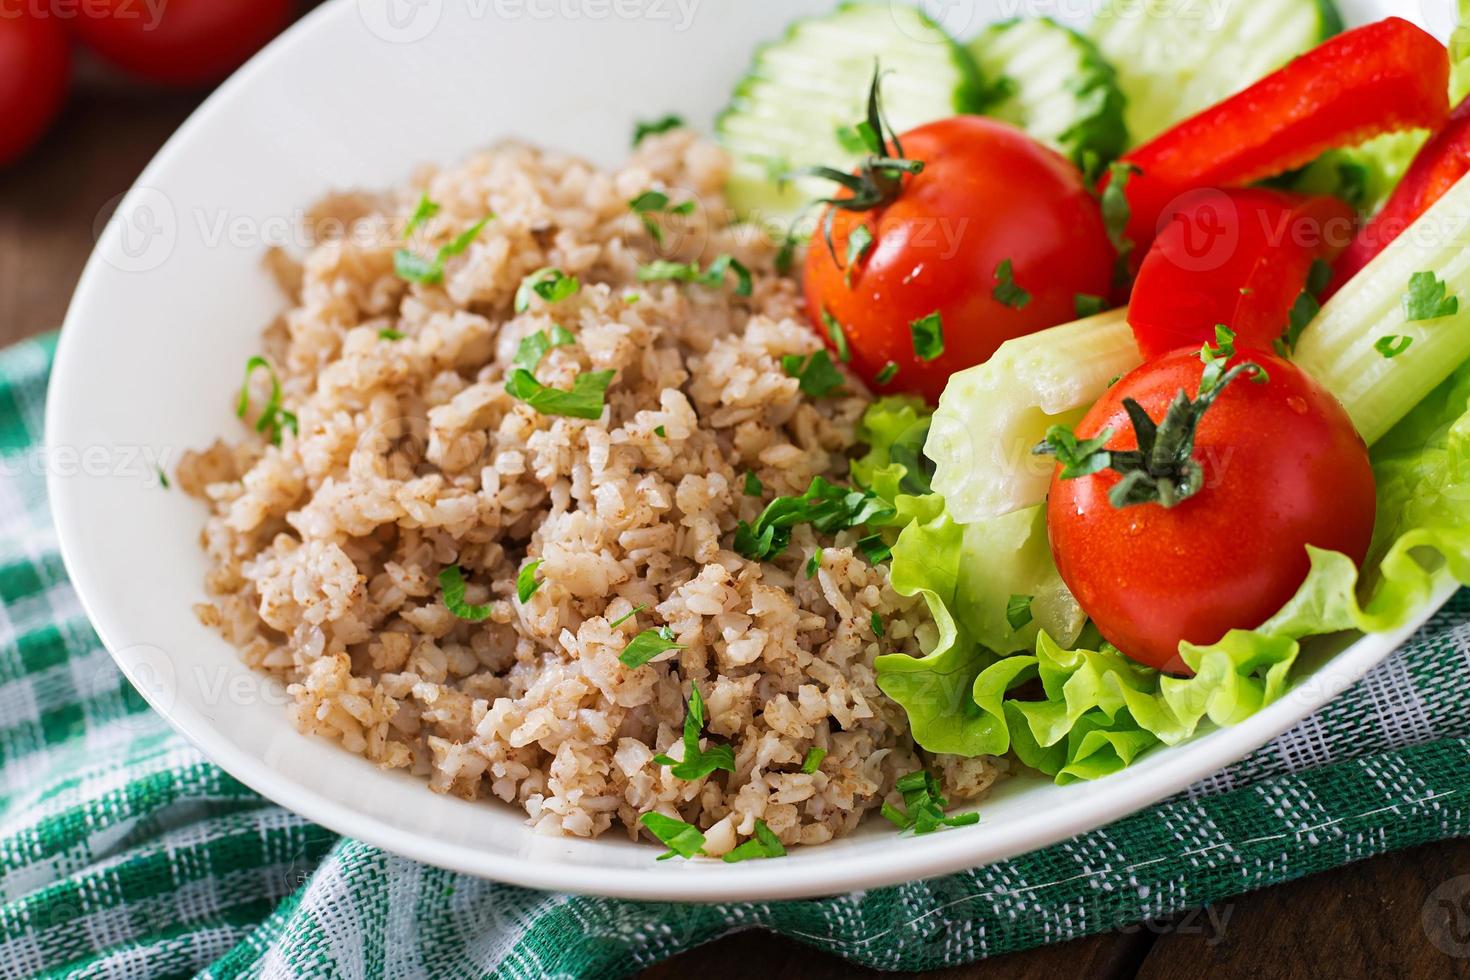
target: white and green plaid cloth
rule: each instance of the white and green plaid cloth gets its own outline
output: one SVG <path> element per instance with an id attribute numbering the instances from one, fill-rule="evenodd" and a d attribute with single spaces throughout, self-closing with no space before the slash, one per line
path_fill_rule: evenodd
<path id="1" fill-rule="evenodd" d="M 1463 592 L 1399 653 L 1324 710 L 1256 753 L 1172 800 L 1071 841 L 1007 862 L 937 880 L 818 900 L 704 906 L 630 902 L 540 893 L 449 873 L 339 838 L 258 797 L 210 763 L 148 709 L 117 671 L 89 626 L 62 569 L 44 494 L 43 399 L 54 339 L 41 339 L 0 353 L 0 903 L 0 976 L 175 977 L 617 977 L 731 931 L 766 927 L 873 967 L 910 970 L 952 965 L 1157 917 L 1394 849 L 1470 832 L 1470 597 Z"/>

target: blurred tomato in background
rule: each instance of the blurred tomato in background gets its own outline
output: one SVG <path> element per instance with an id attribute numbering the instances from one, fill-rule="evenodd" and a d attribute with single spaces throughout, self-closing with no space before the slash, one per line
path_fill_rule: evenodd
<path id="1" fill-rule="evenodd" d="M 59 20 L 23 0 L 0 0 L 0 166 L 18 158 L 41 137 L 60 110 L 68 87 L 71 57 L 67 32 Z"/>
<path id="2" fill-rule="evenodd" d="M 71 76 L 73 46 L 95 53 L 102 61 L 141 81 L 172 86 L 207 86 L 223 79 L 291 22 L 296 0 L 0 0 L 0 167 L 17 160 L 44 135 L 63 107 Z"/>

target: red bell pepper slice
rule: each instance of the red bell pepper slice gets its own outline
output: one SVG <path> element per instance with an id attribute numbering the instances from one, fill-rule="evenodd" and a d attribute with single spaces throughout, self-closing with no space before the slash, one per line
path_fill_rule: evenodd
<path id="1" fill-rule="evenodd" d="M 1452 113 L 1447 124 L 1422 147 L 1402 179 L 1377 215 L 1367 222 L 1338 260 L 1324 296 L 1330 296 L 1355 275 L 1431 207 L 1470 170 L 1470 99 L 1465 99 Z"/>
<path id="2" fill-rule="evenodd" d="M 1391 17 L 1338 35 L 1239 93 L 1181 123 L 1121 158 L 1138 169 L 1124 190 L 1131 210 L 1127 233 L 1138 254 L 1147 248 L 1172 201 L 1192 189 L 1241 186 L 1303 166 L 1328 149 L 1360 143 L 1382 133 L 1412 128 L 1438 129 L 1447 118 L 1449 63 L 1445 47 L 1422 29 L 1400 18 Z"/>
<path id="3" fill-rule="evenodd" d="M 1350 242 L 1356 227 L 1355 211 L 1336 197 L 1309 197 L 1261 188 L 1193 191 L 1171 216 L 1142 263 L 1129 306 L 1129 321 L 1141 352 L 1148 361 L 1182 347 L 1198 347 L 1215 340 L 1215 326 L 1222 323 L 1235 331 L 1240 348 L 1269 349 L 1287 328 L 1291 312 L 1316 260 L 1330 261 Z"/>

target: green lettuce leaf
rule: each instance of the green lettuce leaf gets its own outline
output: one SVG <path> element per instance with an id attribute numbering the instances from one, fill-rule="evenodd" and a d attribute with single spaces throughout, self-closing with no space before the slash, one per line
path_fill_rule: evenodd
<path id="1" fill-rule="evenodd" d="M 1103 642 L 1068 648 L 1043 629 L 1028 652 L 999 657 L 992 615 L 973 608 L 976 601 L 989 601 L 965 569 L 983 562 L 997 567 L 1034 558 L 1000 548 L 996 535 L 972 535 L 949 519 L 938 496 L 908 497 L 900 508 L 906 522 L 894 548 L 892 581 L 897 592 L 924 597 L 935 619 L 937 638 L 923 658 L 887 654 L 877 659 L 878 686 L 906 710 L 916 741 L 927 750 L 971 755 L 1013 752 L 1020 761 L 1065 783 L 1116 773 L 1156 744 L 1174 745 L 1192 736 L 1205 721 L 1222 726 L 1238 723 L 1285 693 L 1303 638 L 1353 630 L 1382 633 L 1410 622 L 1450 578 L 1470 585 L 1470 367 L 1464 365 L 1375 446 L 1372 455 L 1378 489 L 1378 517 L 1365 575 L 1343 554 L 1310 548 L 1311 571 L 1296 594 L 1278 613 L 1256 630 L 1234 630 L 1213 645 L 1180 644 L 1180 656 L 1195 674 L 1174 678 L 1136 664 Z M 990 572 L 991 580 L 1013 581 L 1007 572 Z"/>

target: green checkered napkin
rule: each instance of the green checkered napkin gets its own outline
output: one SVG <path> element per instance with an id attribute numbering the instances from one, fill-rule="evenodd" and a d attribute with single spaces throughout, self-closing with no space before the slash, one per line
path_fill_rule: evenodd
<path id="1" fill-rule="evenodd" d="M 89 627 L 62 569 L 44 495 L 41 418 L 53 337 L 0 352 L 0 893 L 0 976 L 209 977 L 558 977 L 620 976 L 727 932 L 764 926 L 872 967 L 912 970 L 949 965 L 1105 930 L 1415 844 L 1470 832 L 1470 593 L 1462 593 L 1401 651 L 1317 716 L 1186 793 L 1099 831 L 1021 858 L 950 877 L 822 900 L 704 906 L 628 902 L 540 893 L 443 872 L 335 836 L 258 797 L 211 764 L 149 711 L 119 674 Z"/>

